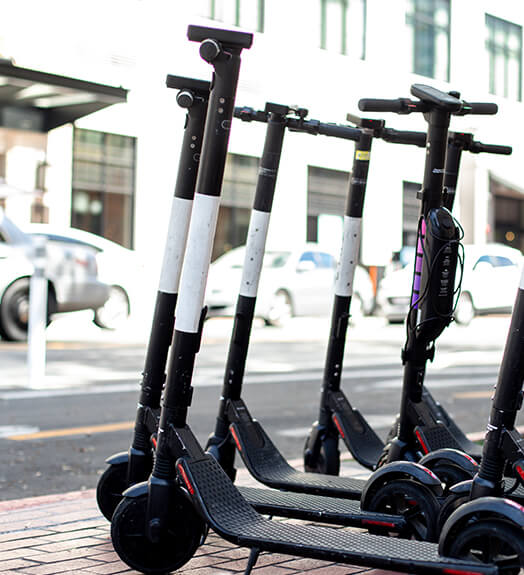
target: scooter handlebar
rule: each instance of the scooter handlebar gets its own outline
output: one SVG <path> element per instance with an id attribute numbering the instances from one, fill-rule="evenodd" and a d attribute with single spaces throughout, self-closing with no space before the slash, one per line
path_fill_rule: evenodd
<path id="1" fill-rule="evenodd" d="M 412 103 L 411 100 L 405 98 L 389 99 L 380 99 L 367 98 L 363 99 L 360 99 L 358 103 L 359 110 L 367 112 L 369 111 L 374 112 L 392 112 L 401 114 L 410 112 L 408 104 Z"/>
<path id="2" fill-rule="evenodd" d="M 394 143 L 413 145 L 420 147 L 426 147 L 426 138 L 427 134 L 425 132 L 405 131 L 400 131 L 388 128 L 384 128 L 379 136 L 387 142 Z"/>
<path id="3" fill-rule="evenodd" d="M 481 103 L 475 102 L 473 103 L 464 101 L 463 104 L 462 109 L 457 115 L 469 114 L 480 115 L 495 115 L 498 111 L 498 105 L 494 103 Z"/>
<path id="4" fill-rule="evenodd" d="M 473 142 L 473 146 L 469 151 L 473 153 L 487 153 L 503 155 L 512 155 L 512 147 L 510 146 L 496 145 L 484 144 L 480 142 Z"/>

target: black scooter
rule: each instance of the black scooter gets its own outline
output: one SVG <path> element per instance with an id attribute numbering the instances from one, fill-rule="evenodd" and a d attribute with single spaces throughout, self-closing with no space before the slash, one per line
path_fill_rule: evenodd
<path id="1" fill-rule="evenodd" d="M 483 446 L 482 457 L 479 470 L 473 480 L 461 482 L 450 489 L 450 493 L 441 510 L 439 522 L 442 526 L 451 513 L 469 501 L 488 496 L 507 496 L 513 498 L 515 489 L 524 487 L 524 440 L 515 427 L 517 415 L 522 406 L 523 394 L 524 370 L 524 268 L 517 294 L 498 378 L 493 397 L 489 421 Z M 515 477 L 513 485 L 507 488 L 505 484 L 509 479 L 503 475 Z M 522 511 L 524 508 L 516 503 L 514 507 Z M 487 534 L 479 529 L 479 537 Z M 460 532 L 453 535 L 460 539 Z"/>
<path id="2" fill-rule="evenodd" d="M 191 380 L 195 357 L 200 345 L 204 291 L 210 256 L 227 147 L 229 125 L 222 122 L 231 118 L 241 50 L 251 45 L 251 35 L 190 26 L 189 39 L 202 42 L 201 54 L 214 65 L 217 75 L 212 89 L 202 151 L 202 158 L 179 293 L 179 305 L 160 420 L 153 472 L 147 483 L 138 484 L 126 491 L 113 516 L 111 533 L 115 548 L 123 560 L 132 567 L 148 573 L 164 573 L 178 568 L 192 557 L 208 525 L 227 540 L 252 548 L 252 556 L 245 573 L 250 572 L 260 550 L 274 551 L 353 564 L 420 573 L 493 574 L 500 572 L 491 548 L 484 549 L 480 561 L 439 556 L 436 544 L 382 537 L 325 528 L 286 524 L 264 519 L 244 500 L 215 459 L 203 451 L 186 422 L 192 394 Z M 447 129 L 450 115 L 462 109 L 463 103 L 457 99 L 433 101 L 431 92 L 417 90 L 416 95 L 426 97 L 431 104 L 431 116 Z M 478 539 L 468 536 L 472 529 L 467 525 L 461 528 L 463 556 L 478 545 Z M 483 523 L 490 517 L 487 498 L 464 505 L 457 513 L 479 503 L 485 505 L 486 513 L 476 524 Z M 512 503 L 495 499 L 501 513 L 508 505 L 515 511 Z M 444 527 L 455 525 L 453 514 Z M 520 541 L 522 534 L 515 528 L 516 538 Z M 522 562 L 512 557 L 517 568 Z M 210 39 L 215 48 L 209 51 Z"/>
<path id="3" fill-rule="evenodd" d="M 306 442 L 304 453 L 304 464 L 307 471 L 338 474 L 340 459 L 338 441 L 339 435 L 358 463 L 369 469 L 376 469 L 386 446 L 360 412 L 352 406 L 341 388 L 341 376 L 347 329 L 340 329 L 341 325 L 347 327 L 347 322 L 342 325 L 341 320 L 349 315 L 351 302 L 336 294 L 333 309 L 330 337 L 321 392 L 319 419 L 313 426 Z M 469 440 L 445 410 L 422 384 L 424 373 L 422 369 L 417 375 L 421 391 L 420 400 L 415 402 L 408 397 L 406 409 L 398 416 L 389 439 L 395 438 L 401 417 L 409 422 L 414 432 L 408 437 L 408 459 L 417 460 L 431 452 L 437 452 L 420 462 L 434 471 L 447 485 L 472 477 L 477 469 L 475 462 L 448 449 L 460 450 L 479 460 L 482 448 Z M 508 154 L 512 151 L 510 147 L 486 145 L 474 140 L 471 134 L 450 133 L 445 169 L 443 206 L 451 211 L 453 203 L 462 151 Z M 439 296 L 438 284 L 429 284 L 423 299 L 417 305 L 432 306 Z M 432 358 L 434 351 L 434 340 L 418 346 L 412 353 L 420 353 L 424 348 L 423 363 Z M 447 324 L 451 318 L 452 307 L 442 320 Z M 432 264 L 426 257 L 423 264 L 430 268 Z M 421 218 L 425 217 L 426 204 L 422 206 Z M 420 277 L 420 270 L 415 270 L 415 278 Z M 413 326 L 408 321 L 408 330 L 413 332 Z M 410 378 L 405 384 L 412 385 L 414 381 Z"/>
<path id="4" fill-rule="evenodd" d="M 168 231 L 154 313 L 141 384 L 141 390 L 130 449 L 113 455 L 106 460 L 108 466 L 98 481 L 96 494 L 99 508 L 104 516 L 110 520 L 124 490 L 131 485 L 146 480 L 151 472 L 153 461 L 152 435 L 157 430 L 160 412 L 160 400 L 165 377 L 165 367 L 174 329 L 176 301 L 194 195 L 209 95 L 210 82 L 168 75 L 166 81 L 167 87 L 179 90 L 176 99 L 179 106 L 187 110 L 183 141 L 179 161 L 179 169 L 172 204 Z"/>
<path id="5" fill-rule="evenodd" d="M 268 103 L 265 111 L 256 112 L 249 108 L 241 108 L 238 115 L 245 121 L 267 121 L 267 132 L 247 238 L 242 278 L 236 308 L 218 415 L 214 432 L 209 438 L 206 449 L 214 456 L 229 476 L 234 479 L 235 443 L 250 471 L 252 458 L 262 459 L 268 454 L 270 447 L 262 429 L 251 417 L 241 397 L 243 379 L 267 234 L 283 140 L 286 129 L 349 139 L 357 142 L 348 207 L 359 216 L 345 216 L 357 233 L 360 221 L 372 138 L 381 136 L 390 141 L 425 145 L 425 134 L 385 129 L 383 121 L 358 119 L 360 128 L 321 123 L 315 120 L 306 120 L 307 110 L 299 109 L 294 112 L 300 119 L 287 115 L 289 108 Z M 381 512 L 374 512 L 371 500 L 370 510 L 362 510 L 358 502 L 325 497 L 317 494 L 358 499 L 367 483 L 360 480 L 328 476 L 317 476 L 302 473 L 299 487 L 283 492 L 273 490 L 240 487 L 239 491 L 255 509 L 273 516 L 284 516 L 378 529 L 426 540 L 435 540 L 437 497 L 443 496 L 439 480 L 418 466 L 398 463 L 379 476 L 376 483 L 368 486 L 370 500 L 390 478 L 395 480 L 395 498 L 389 507 Z M 338 274 L 338 282 L 346 290 L 351 290 L 347 272 L 343 265 Z M 354 267 L 357 258 L 344 247 L 341 260 Z M 271 454 L 273 461 L 277 458 L 290 468 L 274 447 Z M 346 234 L 348 245 L 354 246 L 353 236 Z M 300 481 L 293 469 L 295 482 Z"/>
<path id="6" fill-rule="evenodd" d="M 224 414 L 228 400 L 240 395 L 258 284 L 285 130 L 303 131 L 315 134 L 321 133 L 358 141 L 370 139 L 370 135 L 379 135 L 391 141 L 425 144 L 425 134 L 386 129 L 382 120 L 359 120 L 360 126 L 365 126 L 364 135 L 361 129 L 306 120 L 307 110 L 267 103 L 264 111 L 256 111 L 247 107 L 235 109 L 235 116 L 247 122 L 256 121 L 267 123 L 266 141 L 261 159 L 253 209 L 249 228 L 244 269 L 224 383 L 225 387 L 216 431 L 208 447 L 231 475 L 235 475 L 233 466 L 235 447 L 231 440 L 227 418 Z M 415 470 L 424 480 L 416 479 L 413 474 L 405 486 L 399 478 L 396 505 L 387 510 L 387 514 L 361 510 L 358 502 L 318 496 L 253 488 L 240 488 L 241 493 L 259 511 L 276 515 L 384 530 L 427 540 L 434 540 L 438 505 L 435 495 L 442 496 L 441 487 L 435 478 L 415 467 Z M 98 501 L 106 516 L 110 518 L 125 489 L 136 481 L 136 474 L 131 484 L 125 471 L 131 468 L 130 462 L 134 449 L 133 445 L 129 455 L 121 453 L 109 459 L 110 465 L 98 484 Z M 141 430 L 156 439 L 158 408 L 151 408 Z M 163 358 L 154 356 L 155 370 L 163 374 L 165 363 L 159 365 Z M 105 492 L 109 483 L 112 489 L 109 498 Z M 369 153 L 360 149 L 357 158 Z M 157 377 L 156 384 L 161 385 L 162 379 Z M 436 495 L 425 485 L 430 484 Z M 140 473 L 146 472 L 147 468 L 141 467 Z M 361 480 L 358 484 L 362 488 L 365 483 Z M 355 162 L 369 162 L 360 158 Z M 360 489 L 354 496 L 360 495 Z"/>

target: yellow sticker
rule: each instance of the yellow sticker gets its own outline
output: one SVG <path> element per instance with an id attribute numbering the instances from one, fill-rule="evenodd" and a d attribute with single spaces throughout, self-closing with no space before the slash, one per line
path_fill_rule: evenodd
<path id="1" fill-rule="evenodd" d="M 356 150 L 355 155 L 355 159 L 365 161 L 369 161 L 370 156 L 370 152 L 368 151 L 366 151 Z"/>

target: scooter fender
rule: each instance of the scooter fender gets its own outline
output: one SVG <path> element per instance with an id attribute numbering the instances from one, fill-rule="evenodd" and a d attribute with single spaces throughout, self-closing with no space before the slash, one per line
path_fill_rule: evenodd
<path id="1" fill-rule="evenodd" d="M 137 498 L 148 493 L 148 481 L 144 481 L 133 485 L 124 491 L 122 495 L 127 498 Z"/>
<path id="2" fill-rule="evenodd" d="M 450 493 L 457 496 L 468 495 L 471 493 L 472 486 L 473 484 L 473 480 L 467 480 L 458 483 L 450 487 L 449 490 Z"/>
<path id="3" fill-rule="evenodd" d="M 364 510 L 369 508 L 370 500 L 381 487 L 391 481 L 398 479 L 411 479 L 426 486 L 438 497 L 443 496 L 443 488 L 439 479 L 432 471 L 418 463 L 398 461 L 384 465 L 373 473 L 364 486 L 361 497 L 361 508 Z"/>
<path id="4" fill-rule="evenodd" d="M 128 451 L 124 451 L 126 452 L 120 452 L 112 455 L 105 460 L 105 462 L 109 465 L 116 465 L 124 463 L 128 463 L 129 459 L 129 455 Z"/>
<path id="5" fill-rule="evenodd" d="M 484 520 L 497 519 L 504 521 L 520 529 L 524 529 L 524 507 L 514 501 L 497 497 L 487 496 L 473 500 L 462 505 L 451 514 L 444 524 L 439 540 L 439 554 L 445 556 L 448 554 L 450 545 L 460 531 L 464 529 L 467 524 L 474 523 Z"/>
<path id="6" fill-rule="evenodd" d="M 480 465 L 469 455 L 456 449 L 448 448 L 442 448 L 429 453 L 420 459 L 418 463 L 433 470 L 433 466 L 440 462 L 447 462 L 460 468 L 469 473 L 472 478 L 478 471 Z"/>

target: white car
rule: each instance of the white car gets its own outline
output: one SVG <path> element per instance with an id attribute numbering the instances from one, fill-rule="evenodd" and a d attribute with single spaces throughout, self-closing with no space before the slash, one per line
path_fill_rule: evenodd
<path id="1" fill-rule="evenodd" d="M 109 294 L 109 286 L 98 279 L 96 257 L 93 250 L 84 246 L 76 245 L 64 246 L 51 241 L 46 244 L 46 255 L 45 274 L 48 280 L 48 322 L 57 313 L 99 308 L 107 301 Z M 35 245 L 32 237 L 24 232 L 0 210 L 0 335 L 4 340 L 24 341 L 27 337 L 29 306 L 29 287 L 30 277 L 34 270 L 32 260 Z"/>
<path id="2" fill-rule="evenodd" d="M 469 324 L 476 315 L 495 313 L 510 313 L 516 297 L 523 257 L 519 250 L 502 244 L 493 243 L 478 245 L 464 245 L 464 266 L 461 291 L 454 315 L 456 322 L 465 325 Z M 377 292 L 377 304 L 390 324 L 404 321 L 409 308 L 413 271 L 413 259 L 401 269 L 393 271 L 386 275 L 380 283 Z M 457 269 L 457 282 L 460 278 L 460 273 Z"/>
<path id="3" fill-rule="evenodd" d="M 283 323 L 292 316 L 310 316 L 329 315 L 333 301 L 336 266 L 336 256 L 313 242 L 292 250 L 266 250 L 258 292 L 255 315 L 262 318 L 268 325 L 277 325 Z M 208 317 L 234 315 L 241 280 L 245 251 L 245 245 L 228 252 L 212 263 L 209 271 L 205 302 L 208 307 Z M 355 288 L 351 303 L 351 314 L 354 319 L 362 315 L 371 313 L 374 305 L 374 291 L 369 275 L 364 268 L 357 266 L 355 274 Z"/>
<path id="4" fill-rule="evenodd" d="M 60 228 L 47 224 L 30 224 L 24 228 L 31 235 L 43 235 L 49 240 L 70 246 L 74 245 L 90 247 L 96 254 L 99 279 L 110 286 L 109 296 L 104 305 L 96 308 L 93 321 L 97 326 L 107 329 L 115 329 L 122 326 L 130 316 L 133 287 L 137 285 L 138 278 L 142 267 L 135 252 L 98 235 L 74 228 Z"/>

